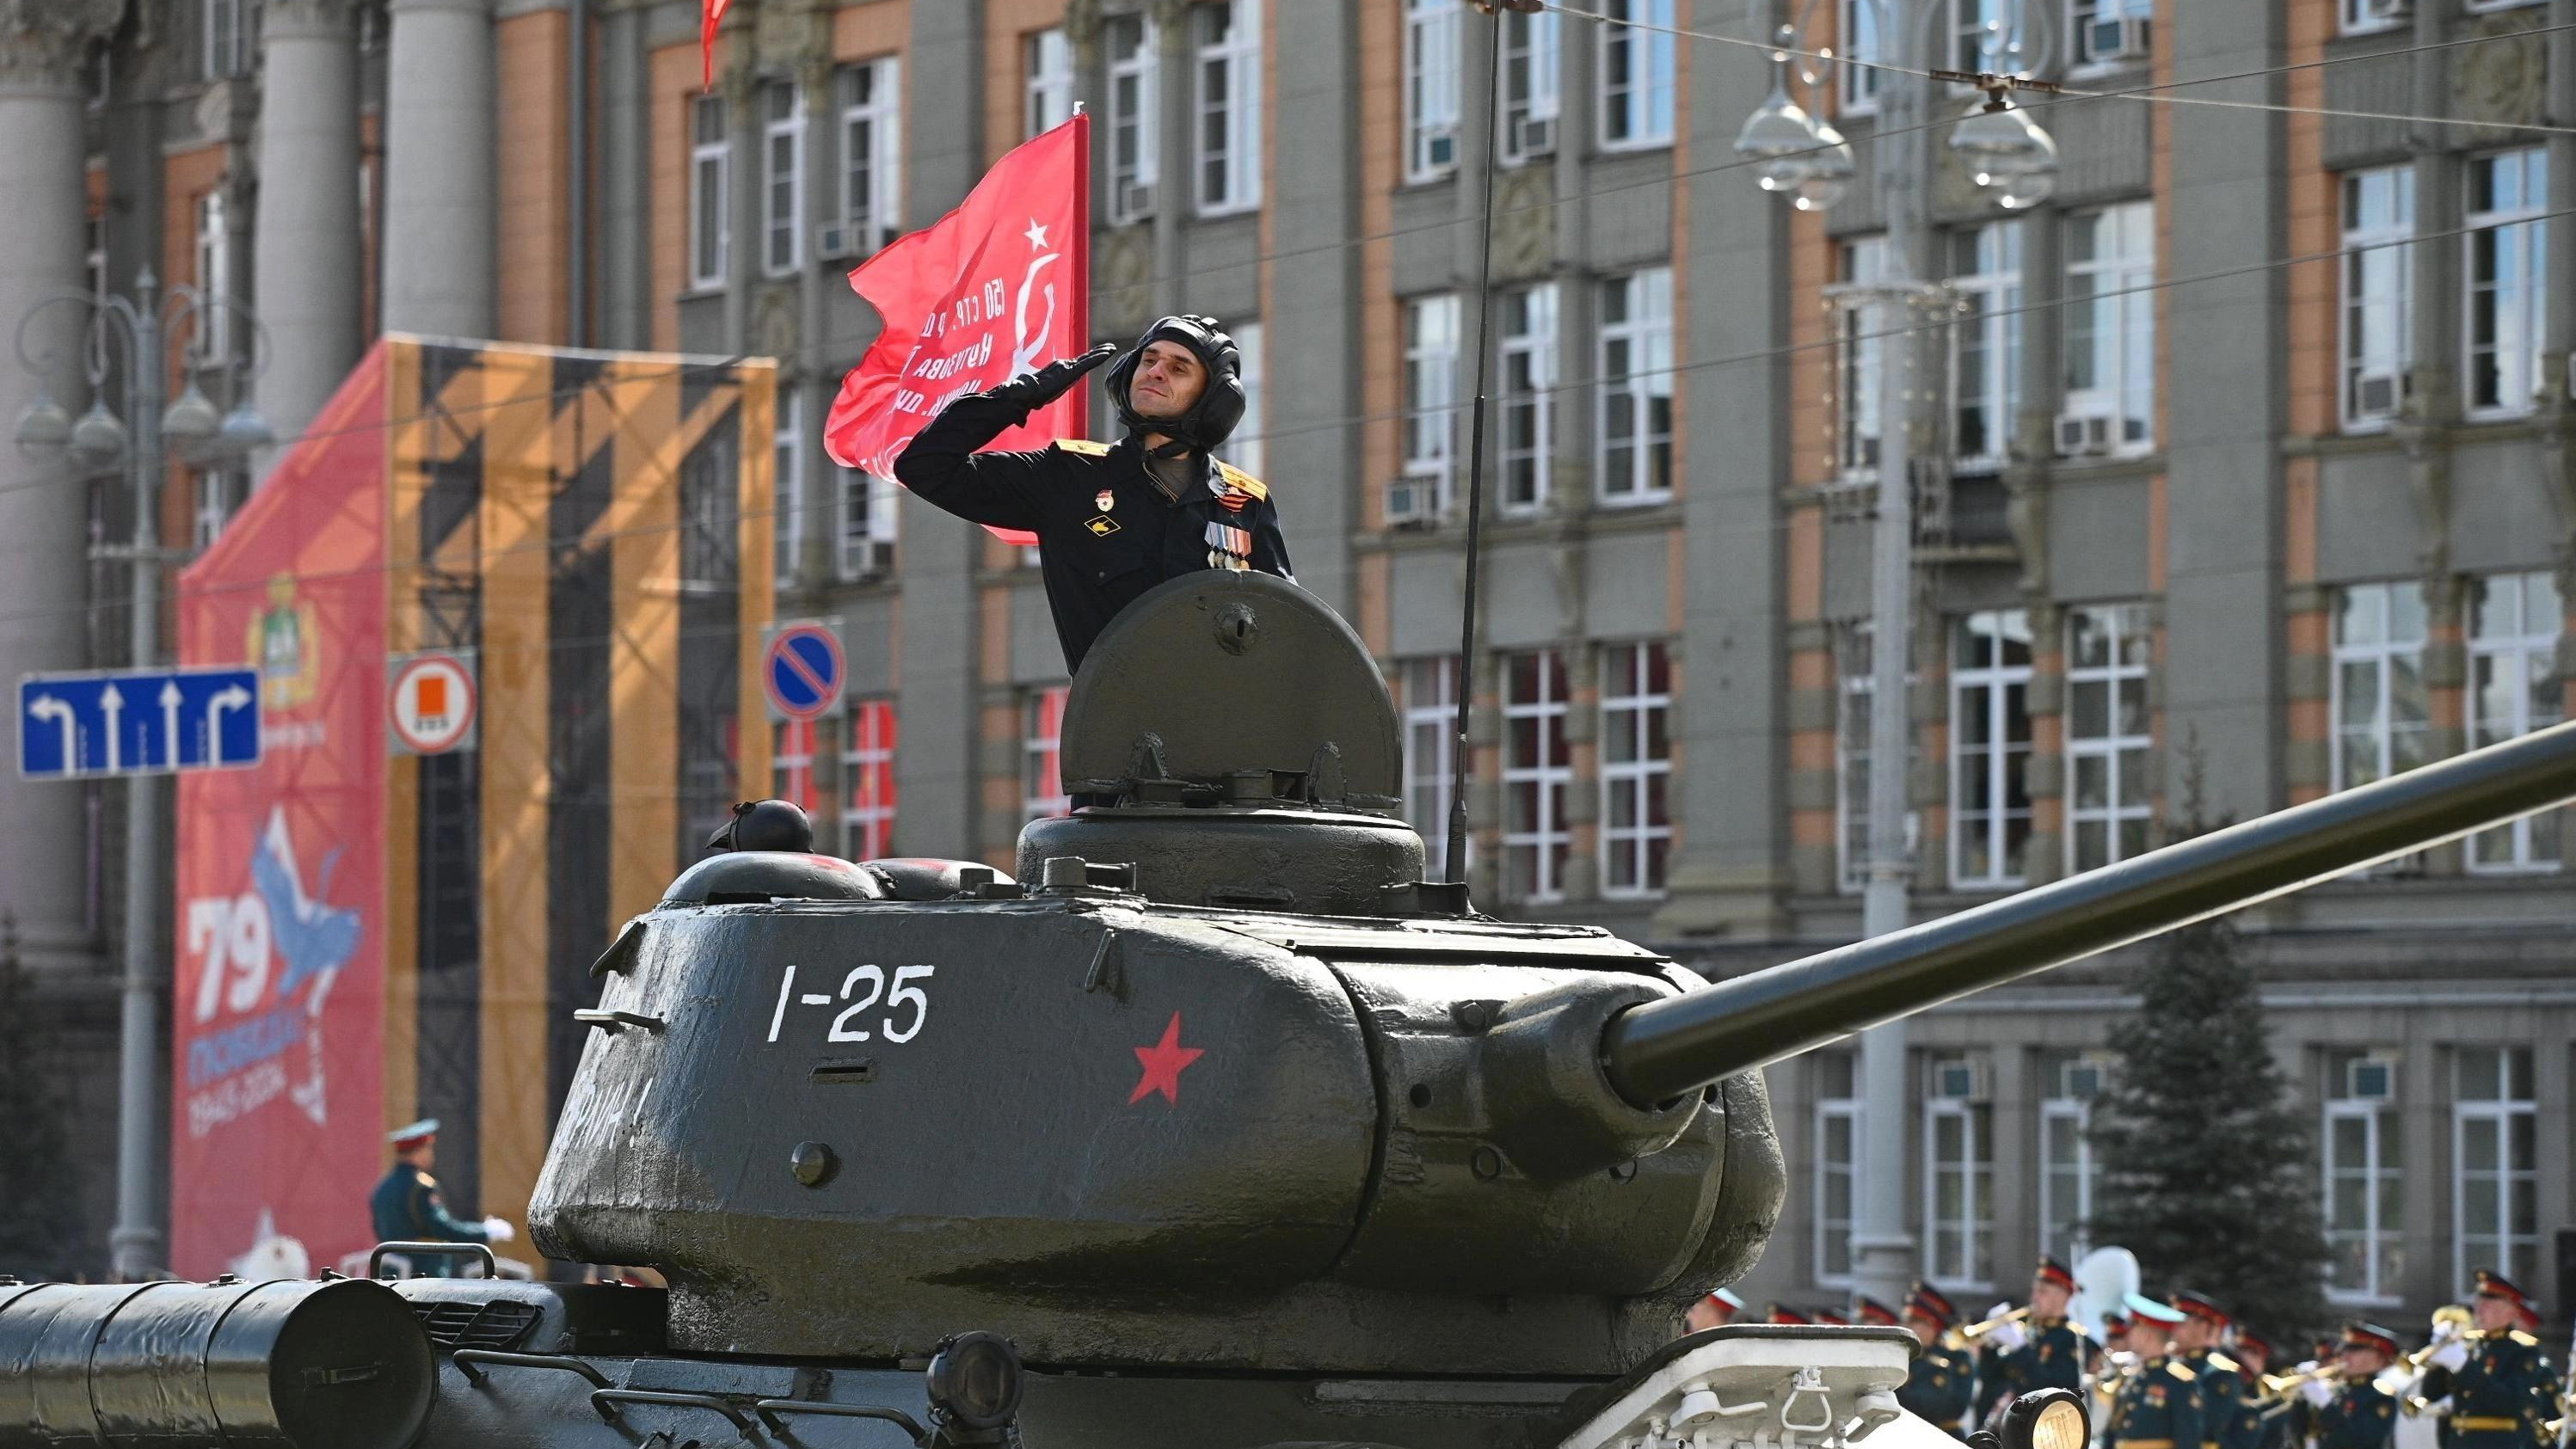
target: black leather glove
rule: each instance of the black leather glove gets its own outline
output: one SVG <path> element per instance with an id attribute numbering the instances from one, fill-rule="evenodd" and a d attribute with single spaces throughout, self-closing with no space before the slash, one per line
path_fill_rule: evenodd
<path id="1" fill-rule="evenodd" d="M 1115 344 L 1101 344 L 1075 357 L 1058 360 L 1032 373 L 1024 374 L 990 390 L 987 397 L 1031 412 L 1054 401 L 1072 389 L 1082 377 L 1117 355 L 1120 350 Z"/>

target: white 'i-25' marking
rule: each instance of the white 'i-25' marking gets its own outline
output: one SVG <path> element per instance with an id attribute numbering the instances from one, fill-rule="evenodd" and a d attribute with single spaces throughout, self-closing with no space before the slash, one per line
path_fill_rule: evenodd
<path id="1" fill-rule="evenodd" d="M 837 996 L 822 992 L 796 993 L 797 965 L 790 963 L 784 968 L 766 1041 L 775 1045 L 780 1039 L 789 1005 L 829 1007 L 837 1000 L 849 1003 L 832 1018 L 826 1040 L 833 1043 L 865 1042 L 872 1038 L 869 1030 L 855 1020 L 882 1000 L 889 1013 L 875 1023 L 887 1042 L 902 1043 L 913 1039 L 927 1022 L 928 1000 L 926 990 L 909 982 L 932 977 L 936 967 L 924 964 L 896 967 L 891 982 L 878 964 L 861 964 L 843 977 Z M 909 1023 L 898 1028 L 898 1013 L 909 1006 L 911 1014 Z M 853 997 L 864 985 L 864 994 Z"/>

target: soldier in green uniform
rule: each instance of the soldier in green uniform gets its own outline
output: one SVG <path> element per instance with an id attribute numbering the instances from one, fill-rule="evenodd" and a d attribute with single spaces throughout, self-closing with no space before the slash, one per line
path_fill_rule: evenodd
<path id="1" fill-rule="evenodd" d="M 2072 1272 L 2056 1258 L 2043 1256 L 2034 1273 L 2027 1318 L 1999 1323 L 1987 1333 L 1979 1355 L 1977 1398 L 1980 1424 L 2001 1402 L 2033 1390 L 2052 1387 L 2078 1391 L 2094 1350 L 2081 1327 L 2068 1320 L 2067 1308 L 2076 1283 Z M 2004 1312 L 2005 1305 L 1998 1305 L 1991 1316 Z"/>
<path id="2" fill-rule="evenodd" d="M 2239 1417 L 2245 1387 L 2236 1362 L 2222 1348 L 2233 1317 L 2209 1295 L 2187 1290 L 2175 1293 L 2171 1304 L 2186 1316 L 2173 1335 L 2178 1359 L 2193 1372 L 2200 1395 L 2202 1425 L 2207 1438 L 2203 1449 L 2253 1449 L 2253 1436 L 2260 1423 Z"/>
<path id="3" fill-rule="evenodd" d="M 2446 1413 L 2456 1449 L 2534 1449 L 2540 1438 L 2540 1424 L 2555 1416 L 2558 1395 L 2557 1376 L 2535 1337 L 2518 1326 L 2528 1311 L 2536 1319 L 2536 1307 L 2517 1286 L 2489 1269 L 2476 1270 L 2475 1331 L 2439 1345 L 2428 1361 L 2450 1373 L 2450 1393 L 2435 1410 Z"/>
<path id="4" fill-rule="evenodd" d="M 1903 1307 L 1901 1323 L 1923 1345 L 1913 1361 L 1907 1382 L 1896 1393 L 1900 1406 L 1957 1437 L 1964 1437 L 1963 1418 L 1974 1402 L 1974 1362 L 1965 1349 L 1946 1343 L 1943 1339 L 1958 1316 L 1952 1302 L 1931 1285 L 1918 1281 L 1912 1287 Z M 1870 1298 L 1857 1301 L 1863 1322 L 1899 1323 L 1898 1317 Z"/>
<path id="5" fill-rule="evenodd" d="M 2240 1325 L 2235 1336 L 2235 1355 L 2240 1375 L 2240 1391 L 2235 1411 L 2234 1442 L 2256 1449 L 2289 1449 L 2291 1424 L 2289 1415 L 2281 1411 L 2285 1406 L 2267 1402 L 2259 1390 L 2273 1356 L 2269 1342 Z"/>
<path id="6" fill-rule="evenodd" d="M 2296 1411 L 2303 1435 L 2314 1434 L 2316 1449 L 2390 1449 L 2396 1421 L 2396 1402 L 2374 1382 L 2398 1353 L 2397 1339 L 2391 1331 L 2369 1323 L 2349 1326 L 2338 1348 L 2338 1375 L 2310 1379 L 2298 1389 L 2303 1401 Z"/>
<path id="7" fill-rule="evenodd" d="M 2185 1317 L 2179 1309 L 2133 1293 L 2124 1300 L 2130 1317 L 2126 1346 L 2136 1360 L 2119 1383 L 2113 1397 L 2105 1438 L 2111 1449 L 2190 1449 L 2205 1442 L 2196 1376 L 2188 1366 L 2170 1356 L 2171 1332 Z"/>
<path id="8" fill-rule="evenodd" d="M 487 1217 L 473 1224 L 450 1215 L 431 1172 L 435 1157 L 435 1139 L 440 1124 L 437 1119 L 423 1119 L 389 1134 L 396 1161 L 371 1194 L 370 1209 L 374 1233 L 379 1242 L 401 1241 L 479 1243 L 508 1242 L 515 1237 L 515 1228 L 503 1218 Z M 444 1256 L 425 1256 L 414 1268 L 424 1276 L 451 1276 L 453 1262 Z"/>

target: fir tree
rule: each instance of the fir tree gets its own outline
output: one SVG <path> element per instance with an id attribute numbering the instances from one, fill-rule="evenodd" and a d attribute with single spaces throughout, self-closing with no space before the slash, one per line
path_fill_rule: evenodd
<path id="1" fill-rule="evenodd" d="M 2329 1320 L 2321 1289 L 2329 1252 L 2321 1228 L 2315 1148 L 2277 1064 L 2243 937 L 2224 916 L 2159 937 L 2139 978 L 2140 1008 L 2110 1034 L 2119 1061 L 2114 1082 L 2096 1105 L 2089 1136 L 2103 1170 L 2088 1239 L 2128 1248 L 2138 1258 L 2148 1293 L 2201 1290 L 2276 1342 L 2294 1343 Z M 2186 794 L 2195 827 L 2199 818 L 2196 760 Z"/>
<path id="2" fill-rule="evenodd" d="M 14 919 L 0 912 L 0 1272 L 31 1280 L 68 1276 L 67 1250 L 78 1211 L 66 1165 L 67 1141 L 61 1105 L 19 957 Z"/>

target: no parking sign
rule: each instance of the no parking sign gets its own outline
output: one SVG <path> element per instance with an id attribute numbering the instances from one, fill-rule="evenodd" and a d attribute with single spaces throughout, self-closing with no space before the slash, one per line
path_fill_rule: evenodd
<path id="1" fill-rule="evenodd" d="M 845 658 L 837 634 L 826 624 L 808 621 L 785 625 L 772 637 L 765 654 L 762 673 L 763 686 L 771 707 L 780 717 L 808 722 L 838 711 L 846 679 Z"/>

